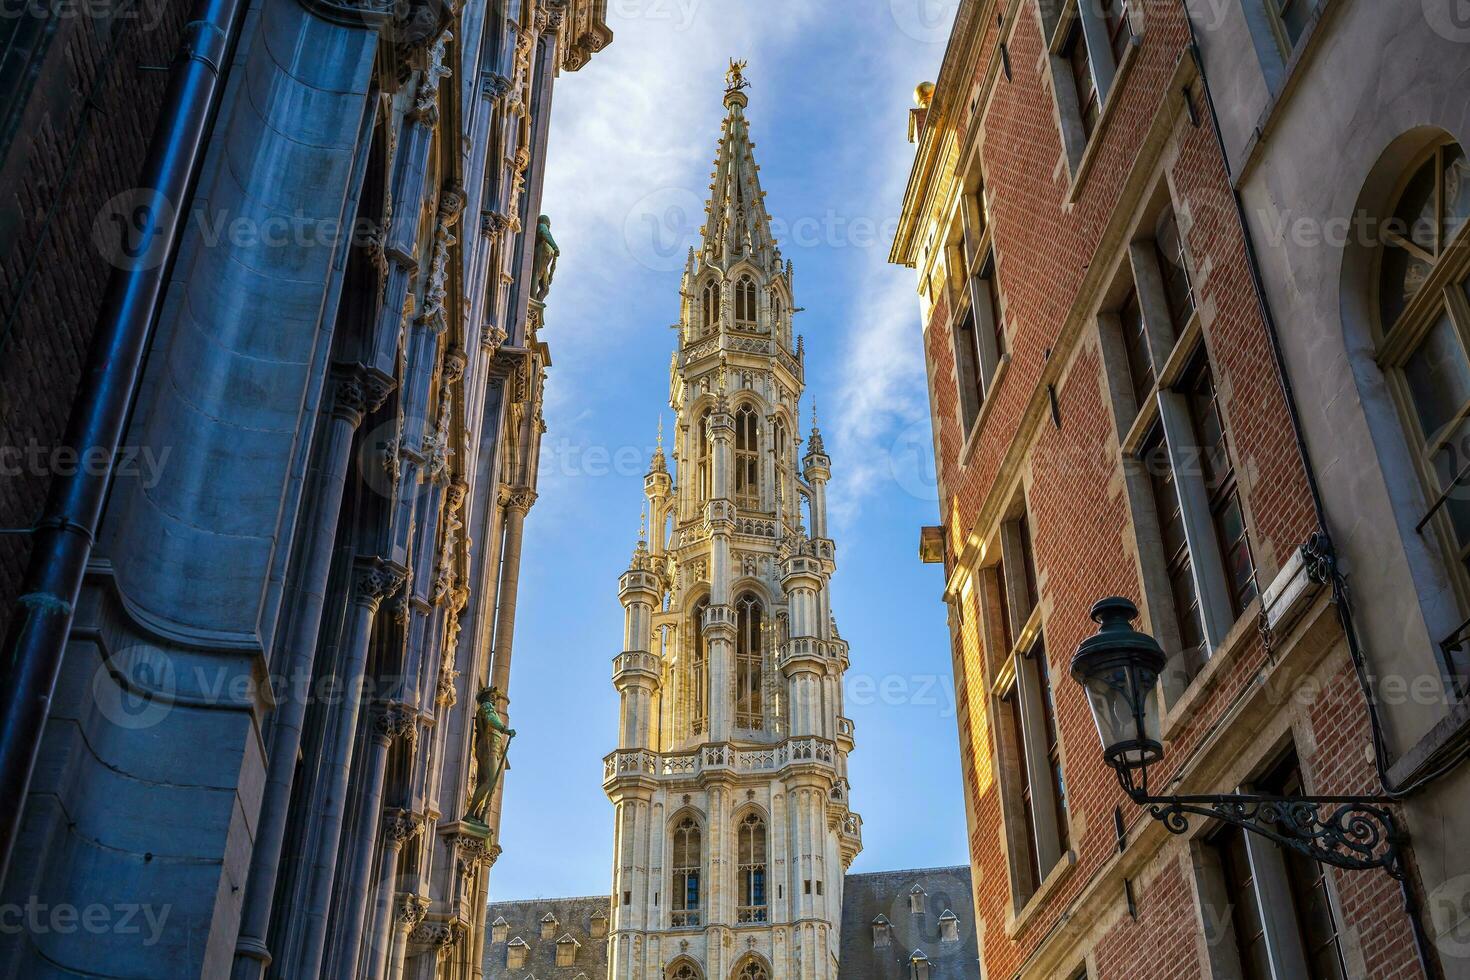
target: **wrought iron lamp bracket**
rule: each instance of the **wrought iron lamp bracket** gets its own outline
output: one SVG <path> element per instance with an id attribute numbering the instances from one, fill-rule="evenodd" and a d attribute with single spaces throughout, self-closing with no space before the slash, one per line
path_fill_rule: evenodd
<path id="1" fill-rule="evenodd" d="M 1246 794 L 1162 796 L 1149 795 L 1146 785 L 1137 788 L 1123 772 L 1118 775 L 1128 796 L 1173 834 L 1180 835 L 1190 832 L 1192 815 L 1234 825 L 1327 865 L 1352 870 L 1385 869 L 1395 880 L 1405 880 L 1404 849 L 1405 837 L 1389 806 L 1390 800 L 1378 797 L 1284 797 Z"/>

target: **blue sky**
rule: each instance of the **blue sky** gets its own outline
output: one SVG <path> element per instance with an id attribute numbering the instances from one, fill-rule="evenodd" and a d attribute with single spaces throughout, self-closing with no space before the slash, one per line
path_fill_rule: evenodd
<path id="1" fill-rule="evenodd" d="M 612 809 L 601 789 L 601 761 L 617 738 L 617 699 L 609 674 L 623 634 L 616 584 L 637 540 L 643 483 L 659 417 L 671 420 L 667 384 L 682 261 L 700 223 L 721 122 L 724 73 L 730 57 L 749 59 L 751 130 L 776 234 L 795 269 L 799 330 L 807 340 L 807 418 L 815 395 L 834 468 L 830 507 L 838 554 L 833 611 L 852 652 L 846 710 L 858 727 L 850 768 L 854 808 L 864 815 L 865 848 L 853 871 L 957 865 L 967 857 L 941 572 L 917 560 L 918 528 L 938 520 L 913 272 L 886 264 L 913 150 L 905 140 L 913 87 L 936 74 L 957 0 L 608 0 L 616 41 L 586 68 L 557 81 L 545 207 L 563 252 L 543 334 L 552 349 L 539 501 L 528 520 L 511 692 L 515 741 L 501 836 L 505 849 L 490 882 L 495 900 L 604 893 L 610 889 Z"/>

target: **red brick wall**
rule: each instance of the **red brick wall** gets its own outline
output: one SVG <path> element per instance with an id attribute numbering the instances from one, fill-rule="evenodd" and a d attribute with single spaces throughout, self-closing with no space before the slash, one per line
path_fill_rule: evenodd
<path id="1" fill-rule="evenodd" d="M 135 184 L 169 76 L 145 67 L 171 65 L 192 3 L 142 0 L 132 8 L 136 16 L 107 20 L 76 14 L 64 17 L 51 43 L 0 175 L 0 323 L 11 323 L 0 350 L 0 447 L 51 449 L 60 443 L 111 267 L 92 244 L 93 221 L 109 199 Z M 52 478 L 49 465 L 33 466 L 10 455 L 0 476 L 0 528 L 29 527 L 37 520 Z M 0 539 L 0 632 L 4 628 L 29 553 L 28 538 L 8 534 Z M 72 11 L 98 5 L 61 4 Z"/>
<path id="2" fill-rule="evenodd" d="M 1105 127 L 1094 138 L 1102 141 L 1078 202 L 1068 207 L 1069 171 L 1057 166 L 1063 152 L 1034 3 L 1025 2 L 1009 41 L 1013 78 L 999 77 L 987 106 L 981 155 L 1013 361 L 994 392 L 978 443 L 964 466 L 948 302 L 938 301 L 926 335 L 944 517 L 952 561 L 973 532 L 985 538 L 991 529 L 975 525 L 1065 322 L 1075 307 L 1090 308 L 1096 299 L 1080 292 L 1101 240 L 1135 159 L 1159 112 L 1175 117 L 1169 178 L 1196 271 L 1196 293 L 1222 399 L 1262 589 L 1316 527 L 1312 502 L 1252 285 L 1244 239 L 1212 128 L 1189 124 L 1172 78 L 1188 50 L 1188 28 L 1174 3 L 1149 3 L 1146 35 Z M 988 977 L 1013 977 L 1116 848 L 1112 811 L 1124 799 L 1102 758 L 1088 709 L 1067 671 L 1072 651 L 1095 628 L 1086 615 L 1093 600 L 1114 593 L 1142 600 L 1120 472 L 1119 437 L 1104 393 L 1101 354 L 1089 327 L 1057 388 L 1061 428 L 1044 419 L 1030 451 L 1028 498 L 1069 796 L 1079 864 L 1013 938 L 1005 933 L 1012 892 L 1002 842 L 1001 803 L 988 712 L 978 584 L 962 610 L 956 654 L 964 782 L 977 823 L 970 842 L 978 913 L 985 920 L 984 959 Z M 1184 869 L 1175 861 L 1135 886 L 1139 915 L 1112 925 L 1094 951 L 1098 976 L 1126 980 L 1207 975 L 1194 954 L 1198 927 L 1193 892 Z M 1330 671 L 1337 679 L 1307 713 L 1315 751 L 1301 751 L 1319 793 L 1363 792 L 1371 788 L 1366 712 L 1348 661 L 1339 646 Z M 1382 872 L 1336 874 L 1346 928 L 1357 931 L 1373 978 L 1417 975 L 1411 939 L 1392 881 Z M 1254 634 L 1168 749 L 1176 763 L 1197 747 L 1268 660 L 1262 641 Z M 999 36 L 990 28 L 979 61 L 983 67 Z M 959 121 L 960 144 L 974 120 Z M 969 105 L 969 92 L 952 103 Z"/>

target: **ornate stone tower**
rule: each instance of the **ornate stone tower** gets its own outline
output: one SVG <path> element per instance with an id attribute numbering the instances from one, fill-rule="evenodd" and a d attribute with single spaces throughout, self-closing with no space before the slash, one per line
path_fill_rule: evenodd
<path id="1" fill-rule="evenodd" d="M 626 621 L 623 651 L 614 660 L 614 681 L 622 699 L 619 749 L 605 759 L 605 788 L 616 808 L 610 969 L 612 980 L 835 980 L 844 871 L 861 848 L 861 820 L 848 808 L 847 754 L 853 747 L 853 727 L 842 711 L 842 678 L 849 656 L 831 615 L 829 593 L 835 549 L 827 534 L 825 491 L 831 468 L 815 423 L 803 457 L 798 450 L 799 403 L 804 388 L 803 343 L 792 336 L 792 269 L 773 240 L 748 132 L 743 65 L 732 65 L 724 102 L 727 108 L 700 248 L 691 252 L 682 282 L 679 342 L 670 371 L 676 477 L 669 472 L 661 439 L 645 484 L 650 528 L 619 583 Z"/>

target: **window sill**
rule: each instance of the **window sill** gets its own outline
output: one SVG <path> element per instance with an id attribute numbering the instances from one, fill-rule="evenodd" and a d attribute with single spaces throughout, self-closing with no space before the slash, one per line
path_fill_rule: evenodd
<path id="1" fill-rule="evenodd" d="M 997 366 L 985 388 L 986 396 L 967 437 L 958 461 L 961 468 L 967 466 L 979 441 L 979 437 L 984 428 L 995 401 L 994 394 L 1005 375 L 1011 360 L 1010 353 L 1001 355 Z"/>
<path id="2" fill-rule="evenodd" d="M 1026 901 L 1020 909 L 1008 913 L 1004 931 L 1007 938 L 1014 939 L 1047 903 L 1050 897 L 1069 876 L 1077 861 L 1076 852 L 1069 850 L 1063 854 L 1038 888 Z"/>
<path id="3" fill-rule="evenodd" d="M 1110 121 L 1117 113 L 1121 100 L 1120 93 L 1142 46 L 1142 37 L 1134 33 L 1116 70 L 1093 132 L 1082 155 L 1076 164 L 1074 178 L 1065 203 L 1069 205 L 1075 204 L 1089 175 L 1092 171 Z"/>
<path id="4" fill-rule="evenodd" d="M 1251 639 L 1258 634 L 1261 601 L 1258 596 L 1243 612 L 1234 624 L 1219 647 L 1215 650 L 1174 703 L 1168 706 L 1162 724 L 1162 737 L 1166 743 L 1173 741 L 1199 708 L 1201 704 L 1230 665 L 1234 664 L 1251 644 Z"/>

